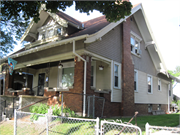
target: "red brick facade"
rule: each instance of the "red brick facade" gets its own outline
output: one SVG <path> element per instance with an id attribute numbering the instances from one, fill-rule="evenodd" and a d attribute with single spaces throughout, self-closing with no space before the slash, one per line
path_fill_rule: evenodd
<path id="1" fill-rule="evenodd" d="M 130 18 L 129 18 L 124 22 L 123 23 L 123 34 L 122 39 L 123 37 L 122 50 L 122 100 L 121 115 L 124 116 L 130 116 L 134 115 L 134 81 L 134 65 L 132 64 L 130 42 Z"/>

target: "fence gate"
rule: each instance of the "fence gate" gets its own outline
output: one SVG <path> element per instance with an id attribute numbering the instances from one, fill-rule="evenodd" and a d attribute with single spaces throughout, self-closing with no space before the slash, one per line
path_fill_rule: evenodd
<path id="1" fill-rule="evenodd" d="M 156 134 L 162 135 L 166 135 L 164 134 L 169 135 L 176 135 L 180 134 L 180 127 L 170 127 L 156 126 L 152 126 L 147 123 L 146 124 L 146 135 L 158 135 Z"/>
<path id="2" fill-rule="evenodd" d="M 88 105 L 88 109 L 87 107 L 88 111 L 88 117 L 94 117 L 92 118 L 99 117 L 103 117 L 104 106 L 105 102 L 105 98 L 101 97 L 93 96 L 88 96 L 87 99 Z"/>
<path id="3" fill-rule="evenodd" d="M 119 134 L 124 135 L 124 134 L 131 135 L 142 135 L 142 131 L 141 130 L 138 126 L 127 124 L 122 123 L 110 122 L 103 120 L 105 121 L 101 121 L 101 132 L 100 130 L 101 135 L 121 135 Z"/>

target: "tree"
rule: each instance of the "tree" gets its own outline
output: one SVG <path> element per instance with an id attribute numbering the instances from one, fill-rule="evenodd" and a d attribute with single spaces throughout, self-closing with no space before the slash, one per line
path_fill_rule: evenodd
<path id="1" fill-rule="evenodd" d="M 171 71 L 173 70 L 168 70 L 169 73 L 175 77 L 179 77 L 180 75 L 180 66 L 178 66 L 174 69 L 176 70 Z"/>
<path id="2" fill-rule="evenodd" d="M 21 1 L 1 1 L 1 47 L 0 49 L 6 54 L 12 49 L 15 42 L 12 36 L 12 35 L 16 36 L 17 39 L 20 39 L 20 37 L 25 30 L 28 24 L 30 18 L 33 18 L 36 23 L 40 20 L 39 15 L 39 10 L 41 6 L 41 4 L 46 4 L 46 10 L 51 12 L 54 13 L 58 11 L 58 9 L 65 11 L 66 7 L 69 7 L 73 5 L 73 1 Z M 110 22 L 114 22 L 118 21 L 122 18 L 131 14 L 131 10 L 132 6 L 130 2 L 119 0 L 115 1 L 75 1 L 75 9 L 85 13 L 89 14 L 90 11 L 96 10 L 100 11 L 103 15 L 105 15 L 108 21 Z"/>
<path id="3" fill-rule="evenodd" d="M 169 74 L 170 74 L 175 77 L 179 77 L 180 75 L 180 66 L 178 66 L 174 69 L 176 70 L 171 71 L 173 70 L 168 70 Z M 174 85 L 174 80 L 172 82 Z"/>

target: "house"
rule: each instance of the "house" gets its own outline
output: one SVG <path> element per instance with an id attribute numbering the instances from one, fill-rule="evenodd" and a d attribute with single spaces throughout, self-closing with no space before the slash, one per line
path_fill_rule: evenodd
<path id="1" fill-rule="evenodd" d="M 85 95 L 94 95 L 105 99 L 103 115 L 108 117 L 111 116 L 132 116 L 136 110 L 141 115 L 151 114 L 152 110 L 160 110 L 169 111 L 169 105 L 172 99 L 172 89 L 171 82 L 175 77 L 169 75 L 155 39 L 152 32 L 141 4 L 137 4 L 132 7 L 131 15 L 114 23 L 107 22 L 105 15 L 85 22 L 81 22 L 71 17 L 60 11 L 56 14 L 47 12 L 40 10 L 40 20 L 37 24 L 32 21 L 20 40 L 29 42 L 24 48 L 8 57 L 10 57 L 18 62 L 12 76 L 8 74 L 7 70 L 2 81 L 3 87 L 3 95 L 22 95 L 22 97 L 28 95 L 34 98 L 51 96 L 61 92 L 66 92 L 64 99 L 65 104 L 73 110 L 87 116 L 87 99 Z M 7 58 L 2 58 L 1 63 L 7 63 Z M 26 92 L 22 92 L 23 87 Z M 2 72 L 4 68 L 2 65 Z"/>

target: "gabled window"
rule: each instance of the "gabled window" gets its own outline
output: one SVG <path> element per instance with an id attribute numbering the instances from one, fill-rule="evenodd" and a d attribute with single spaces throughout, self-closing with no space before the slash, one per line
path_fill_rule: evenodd
<path id="1" fill-rule="evenodd" d="M 136 70 L 134 70 L 134 91 L 138 92 L 136 91 L 138 91 L 138 71 Z"/>
<path id="2" fill-rule="evenodd" d="M 138 36 L 138 35 L 131 31 L 131 36 L 130 40 L 131 44 L 131 51 L 133 54 L 140 55 L 141 54 L 140 45 L 141 39 L 142 41 L 141 37 Z"/>
<path id="3" fill-rule="evenodd" d="M 55 24 L 51 23 L 53 24 L 48 24 L 42 27 L 38 28 L 39 35 L 38 40 L 42 40 L 43 39 L 52 37 L 56 35 L 62 35 L 62 33 L 63 27 L 57 24 Z"/>
<path id="4" fill-rule="evenodd" d="M 158 78 L 158 90 L 161 91 L 161 79 Z"/>
<path id="5" fill-rule="evenodd" d="M 153 89 L 152 84 L 152 79 L 153 79 L 151 75 L 147 75 L 147 81 L 148 89 L 148 93 L 152 93 L 153 92 L 152 89 L 153 91 L 152 87 Z"/>
<path id="6" fill-rule="evenodd" d="M 121 64 L 116 62 L 114 62 L 114 88 L 120 89 L 121 87 Z"/>

